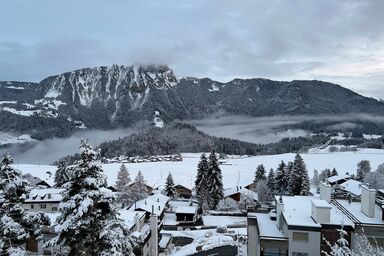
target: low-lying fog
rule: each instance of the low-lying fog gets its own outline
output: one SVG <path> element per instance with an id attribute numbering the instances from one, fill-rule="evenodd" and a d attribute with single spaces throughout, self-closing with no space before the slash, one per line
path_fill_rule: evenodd
<path id="1" fill-rule="evenodd" d="M 30 164 L 50 164 L 64 156 L 71 155 L 79 152 L 79 146 L 81 138 L 86 138 L 92 146 L 96 146 L 103 142 L 112 140 L 127 136 L 133 133 L 135 129 L 126 128 L 128 129 L 118 129 L 106 131 L 102 130 L 85 130 L 76 132 L 71 136 L 67 138 L 54 138 L 36 142 L 27 146 L 25 145 L 13 145 L 6 149 L 1 149 L 0 151 L 1 157 L 5 152 L 10 152 L 15 162 L 19 164 L 23 163 Z"/>
<path id="2" fill-rule="evenodd" d="M 360 121 L 364 120 L 379 123 L 384 123 L 384 117 L 373 116 L 364 114 L 349 114 L 351 115 L 309 116 L 284 116 L 262 117 L 214 115 L 204 119 L 188 121 L 199 129 L 211 135 L 226 137 L 257 143 L 267 143 L 276 142 L 285 137 L 309 136 L 310 132 L 305 130 L 297 129 L 281 129 L 283 126 L 296 124 L 305 121 L 320 123 L 332 121 L 337 123 L 326 128 L 330 131 L 356 127 L 355 121 Z M 91 130 L 78 131 L 68 138 L 55 138 L 37 142 L 32 145 L 26 146 L 14 145 L 9 148 L 0 150 L 0 154 L 4 154 L 7 150 L 11 153 L 16 163 L 41 164 L 49 164 L 62 157 L 71 154 L 77 153 L 79 144 L 81 138 L 87 138 L 93 147 L 105 141 L 108 141 L 127 136 L 139 130 L 139 128 L 127 128 L 107 131 Z"/>

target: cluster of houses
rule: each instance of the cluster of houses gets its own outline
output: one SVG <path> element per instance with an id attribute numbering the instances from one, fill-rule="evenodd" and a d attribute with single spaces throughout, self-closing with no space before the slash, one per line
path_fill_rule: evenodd
<path id="1" fill-rule="evenodd" d="M 131 238 L 136 242 L 137 246 L 134 251 L 135 255 L 141 255 L 148 256 L 157 255 L 162 252 L 170 251 L 172 244 L 172 234 L 164 232 L 159 233 L 163 228 L 165 214 L 167 217 L 177 220 L 170 225 L 192 225 L 199 221 L 198 206 L 197 202 L 190 200 L 193 191 L 185 186 L 179 185 L 175 186 L 179 199 L 172 199 L 162 194 L 154 187 L 146 185 L 146 191 L 151 195 L 144 199 L 136 202 L 128 208 L 124 208 L 119 211 L 120 217 L 131 231 Z M 35 255 L 53 255 L 57 252 L 58 248 L 44 248 L 44 244 L 50 239 L 54 237 L 58 228 L 55 224 L 56 219 L 60 214 L 59 209 L 59 205 L 62 200 L 62 195 L 63 189 L 59 188 L 53 188 L 46 182 L 34 177 L 28 177 L 34 187 L 26 197 L 22 206 L 27 210 L 33 212 L 41 211 L 46 213 L 51 220 L 52 226 L 43 229 L 43 234 L 38 240 L 32 239 L 28 240 L 25 248 Z M 113 191 L 113 186 L 109 188 Z"/>
<path id="2" fill-rule="evenodd" d="M 274 207 L 269 211 L 263 211 L 248 212 L 247 223 L 248 245 L 248 256 L 270 255 L 283 256 L 303 256 L 320 255 L 322 251 L 329 251 L 330 249 L 326 242 L 333 244 L 340 238 L 340 228 L 346 232 L 346 238 L 352 250 L 357 244 L 359 235 L 363 232 L 368 239 L 381 247 L 384 246 L 384 191 L 372 189 L 367 185 L 344 176 L 334 176 L 319 184 L 320 196 L 275 196 Z"/>
<path id="3" fill-rule="evenodd" d="M 130 157 L 126 156 L 122 156 L 111 158 L 107 158 L 103 159 L 104 164 L 105 163 L 138 163 L 151 162 L 172 161 L 182 161 L 182 156 L 179 154 L 174 154 L 170 155 L 166 155 L 146 156 L 136 156 Z"/>
<path id="4" fill-rule="evenodd" d="M 247 237 L 247 255 L 252 256 L 266 255 L 287 256 L 303 256 L 320 255 L 320 252 L 329 250 L 324 238 L 331 243 L 336 242 L 339 237 L 339 231 L 342 227 L 346 232 L 346 238 L 352 248 L 356 245 L 359 233 L 363 230 L 365 235 L 370 239 L 374 239 L 379 246 L 384 246 L 384 190 L 376 190 L 345 175 L 331 177 L 319 184 L 319 194 L 312 196 L 276 196 L 272 203 L 254 208 L 249 208 L 240 212 L 246 220 L 245 226 Z M 175 238 L 170 230 L 197 230 L 205 227 L 198 209 L 198 202 L 193 199 L 193 189 L 187 185 L 177 184 L 175 188 L 177 199 L 172 199 L 160 193 L 158 187 L 147 185 L 145 190 L 151 195 L 142 200 L 136 202 L 128 208 L 124 208 L 119 211 L 120 216 L 130 230 L 132 239 L 139 245 L 135 249 L 135 255 L 167 255 L 179 241 Z M 50 217 L 53 224 L 60 214 L 58 208 L 62 198 L 61 194 L 63 190 L 58 188 L 52 188 L 47 182 L 36 179 L 31 182 L 34 187 L 26 197 L 23 205 L 27 211 L 43 211 Z M 37 255 L 54 255 L 53 248 L 44 248 L 43 244 L 56 235 L 57 226 L 53 225 L 44 229 L 43 236 L 38 240 L 29 240 L 26 245 L 27 249 Z M 255 202 L 259 202 L 254 183 L 238 186 L 224 191 L 225 199 L 239 202 L 243 195 Z"/>

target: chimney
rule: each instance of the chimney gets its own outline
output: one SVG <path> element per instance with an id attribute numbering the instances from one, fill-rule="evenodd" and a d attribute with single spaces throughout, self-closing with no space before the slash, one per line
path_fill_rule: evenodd
<path id="1" fill-rule="evenodd" d="M 282 229 L 283 223 L 283 219 L 282 214 L 284 210 L 284 205 L 283 200 L 281 194 L 279 198 L 277 201 L 276 207 L 277 221 L 277 225 L 280 230 Z"/>
<path id="2" fill-rule="evenodd" d="M 331 193 L 332 189 L 331 185 L 324 182 L 320 182 L 319 186 L 320 190 L 320 198 L 328 203 L 332 202 L 331 201 Z"/>
<path id="3" fill-rule="evenodd" d="M 140 223 L 140 219 L 137 213 L 136 213 L 134 217 L 135 227 L 136 229 L 134 230 L 139 231 L 141 230 Z"/>
<path id="4" fill-rule="evenodd" d="M 149 243 L 150 247 L 150 255 L 153 256 L 157 256 L 158 254 L 158 218 L 156 214 L 154 214 L 154 206 L 152 206 L 152 213 L 150 216 L 150 226 L 151 234 Z"/>
<path id="5" fill-rule="evenodd" d="M 319 200 L 314 199 L 316 200 L 311 200 L 312 209 L 311 210 L 311 216 L 314 221 L 320 224 L 326 224 L 330 223 L 330 215 L 331 207 L 329 203 L 324 200 Z"/>
<path id="6" fill-rule="evenodd" d="M 374 218 L 375 216 L 375 208 L 376 190 L 374 189 L 370 189 L 367 185 L 363 185 L 362 187 L 361 185 L 362 190 L 361 199 L 361 211 L 367 216 L 371 218 Z"/>

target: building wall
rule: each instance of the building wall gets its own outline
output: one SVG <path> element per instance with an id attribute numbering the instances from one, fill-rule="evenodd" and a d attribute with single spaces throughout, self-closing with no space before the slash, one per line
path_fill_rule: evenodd
<path id="1" fill-rule="evenodd" d="M 288 226 L 284 222 L 283 231 L 284 235 L 289 238 L 289 256 L 294 256 L 293 252 L 306 253 L 308 254 L 308 256 L 316 255 L 320 255 L 320 250 L 321 236 L 320 231 L 295 230 L 289 229 L 288 230 Z M 304 233 L 308 234 L 308 240 L 306 241 L 293 240 L 293 233 L 296 232 Z"/>
<path id="2" fill-rule="evenodd" d="M 57 212 L 59 207 L 59 202 L 37 202 L 31 203 L 27 202 L 29 203 L 24 203 L 23 206 L 25 210 L 33 212 L 41 211 L 46 212 Z"/>
<path id="3" fill-rule="evenodd" d="M 259 237 L 257 226 L 257 222 L 256 218 L 254 218 L 250 217 L 252 218 L 247 218 L 247 233 L 248 237 L 247 246 L 247 255 L 250 256 L 259 256 L 260 254 L 260 245 L 258 237 Z"/>
<path id="4" fill-rule="evenodd" d="M 190 198 L 192 193 L 191 194 L 191 190 L 181 187 L 176 187 L 175 189 L 176 193 L 179 197 L 188 198 Z"/>

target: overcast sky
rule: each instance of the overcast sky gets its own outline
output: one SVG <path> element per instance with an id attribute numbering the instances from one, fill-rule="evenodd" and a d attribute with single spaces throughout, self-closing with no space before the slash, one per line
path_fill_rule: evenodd
<path id="1" fill-rule="evenodd" d="M 245 78 L 258 77 L 282 80 L 305 79 L 319 79 L 337 83 L 354 90 L 364 95 L 384 98 L 384 0 L 351 1 L 337 0 L 275 0 L 214 1 L 204 0 L 159 0 L 155 1 L 143 0 L 134 1 L 122 0 L 67 0 L 63 1 L 41 0 L 1 0 L 0 8 L 0 80 L 40 81 L 44 77 L 80 68 L 114 64 L 151 63 L 164 63 L 173 68 L 178 77 L 186 76 L 207 77 L 225 82 L 237 77 Z"/>

